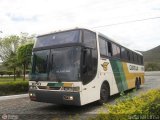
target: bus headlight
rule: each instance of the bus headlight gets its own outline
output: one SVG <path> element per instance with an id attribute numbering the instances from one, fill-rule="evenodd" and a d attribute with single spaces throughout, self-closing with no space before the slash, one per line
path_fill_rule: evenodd
<path id="1" fill-rule="evenodd" d="M 73 96 L 70 96 L 69 99 L 72 100 L 73 100 Z"/>
<path id="2" fill-rule="evenodd" d="M 29 96 L 33 96 L 33 94 L 31 93 L 29 93 Z"/>
<path id="3" fill-rule="evenodd" d="M 35 97 L 36 96 L 35 93 L 29 93 L 30 98 L 31 97 Z"/>

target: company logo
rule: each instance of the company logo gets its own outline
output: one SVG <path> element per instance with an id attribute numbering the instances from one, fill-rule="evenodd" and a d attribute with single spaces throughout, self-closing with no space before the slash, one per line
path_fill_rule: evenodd
<path id="1" fill-rule="evenodd" d="M 100 65 L 102 66 L 104 71 L 107 71 L 107 67 L 109 63 L 108 62 L 104 62 L 104 63 Z"/>
<path id="2" fill-rule="evenodd" d="M 8 118 L 7 114 L 3 114 L 2 117 L 3 120 L 7 120 Z"/>
<path id="3" fill-rule="evenodd" d="M 2 120 L 18 120 L 19 116 L 18 118 L 18 115 L 8 114 L 3 114 L 2 116 Z"/>

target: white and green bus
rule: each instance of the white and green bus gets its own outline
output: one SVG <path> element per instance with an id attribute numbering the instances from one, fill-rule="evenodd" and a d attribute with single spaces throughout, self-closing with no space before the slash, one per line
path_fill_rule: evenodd
<path id="1" fill-rule="evenodd" d="M 75 105 L 81 106 L 98 100 L 98 103 L 102 104 L 106 102 L 110 96 L 132 88 L 139 88 L 144 82 L 144 72 L 143 57 L 141 53 L 131 50 L 121 45 L 102 34 L 88 29 L 78 28 L 66 30 L 42 35 L 38 36 L 33 49 L 32 64 L 32 70 L 30 75 L 29 88 L 29 96 L 32 101 L 52 103 L 56 104 Z"/>

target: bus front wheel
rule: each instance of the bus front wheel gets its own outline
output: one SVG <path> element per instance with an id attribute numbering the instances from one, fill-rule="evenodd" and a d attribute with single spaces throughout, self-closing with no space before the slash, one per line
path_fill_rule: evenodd
<path id="1" fill-rule="evenodd" d="M 109 86 L 107 84 L 103 83 L 101 87 L 100 94 L 100 100 L 98 101 L 99 105 L 103 105 L 106 101 L 107 103 L 107 101 L 109 97 Z"/>

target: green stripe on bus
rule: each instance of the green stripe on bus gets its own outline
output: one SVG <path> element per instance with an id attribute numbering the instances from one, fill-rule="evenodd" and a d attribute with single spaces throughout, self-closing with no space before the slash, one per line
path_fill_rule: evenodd
<path id="1" fill-rule="evenodd" d="M 47 86 L 54 87 L 59 87 L 63 86 L 63 83 L 48 83 Z"/>
<path id="2" fill-rule="evenodd" d="M 128 89 L 127 83 L 124 72 L 123 67 L 121 62 L 116 60 L 110 60 L 110 61 L 114 75 L 116 82 L 119 92 L 123 91 Z"/>

